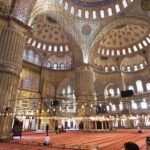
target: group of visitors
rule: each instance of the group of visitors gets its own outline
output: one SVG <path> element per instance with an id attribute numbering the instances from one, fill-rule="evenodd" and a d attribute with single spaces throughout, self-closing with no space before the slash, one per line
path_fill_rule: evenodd
<path id="1" fill-rule="evenodd" d="M 66 132 L 66 129 L 65 131 L 63 125 L 58 125 L 60 126 L 55 126 L 55 133 L 58 134 L 63 133 L 61 132 Z"/>

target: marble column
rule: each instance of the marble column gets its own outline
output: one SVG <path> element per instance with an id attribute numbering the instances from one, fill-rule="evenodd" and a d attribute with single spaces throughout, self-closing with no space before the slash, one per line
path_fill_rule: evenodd
<path id="1" fill-rule="evenodd" d="M 78 91 L 76 92 L 75 92 L 77 103 L 77 108 L 76 106 L 77 111 L 76 112 L 78 116 L 88 116 L 92 114 L 94 109 L 94 108 L 91 107 L 91 104 L 94 104 L 94 98 L 93 93 L 94 89 L 93 78 L 93 74 L 91 69 L 89 65 L 84 64 L 83 66 L 76 69 L 76 75 L 75 73 L 76 80 L 75 87 L 75 91 Z"/>
<path id="2" fill-rule="evenodd" d="M 14 112 L 16 95 L 19 82 L 19 76 L 21 71 L 22 65 L 22 56 L 25 44 L 25 37 L 27 30 L 28 27 L 23 24 L 14 18 L 13 18 L 9 16 L 0 16 L 0 112 L 2 112 L 6 114 L 8 112 Z M 13 117 L 4 115 L 0 117 L 0 139 L 4 139 L 9 137 L 10 129 L 11 131 Z"/>

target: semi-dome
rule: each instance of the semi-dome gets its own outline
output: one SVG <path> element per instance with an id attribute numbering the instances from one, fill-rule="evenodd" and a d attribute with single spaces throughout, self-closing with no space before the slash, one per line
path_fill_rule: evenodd
<path id="1" fill-rule="evenodd" d="M 34 30 L 33 33 L 33 37 L 35 37 L 37 39 L 46 43 L 56 43 L 54 44 L 63 43 L 61 44 L 68 43 L 69 41 L 67 35 L 61 26 L 54 20 L 48 16 L 46 15 L 41 15 L 37 16 L 34 20 L 33 19 L 32 26 Z"/>
<path id="2" fill-rule="evenodd" d="M 119 55 L 117 56 L 124 55 L 139 51 L 137 50 L 140 50 L 149 45 L 150 41 L 150 31 L 148 27 L 134 24 L 129 24 L 125 25 L 119 26 L 109 32 L 101 39 L 99 43 L 98 50 L 97 52 L 102 55 L 107 55 L 114 56 Z"/>
<path id="3" fill-rule="evenodd" d="M 129 72 L 141 70 L 145 68 L 146 65 L 147 67 L 147 62 L 145 58 L 143 56 L 139 55 L 135 54 L 137 55 L 129 56 L 124 58 L 121 63 L 120 68 L 122 71 Z"/>
<path id="4" fill-rule="evenodd" d="M 113 71 L 112 72 L 119 70 L 119 68 L 116 60 L 108 57 L 106 57 L 100 56 L 102 57 L 98 56 L 95 58 L 93 63 L 95 68 L 99 71 L 106 72 L 111 71 L 109 72 Z"/>
<path id="5" fill-rule="evenodd" d="M 24 53 L 24 59 L 30 62 L 38 65 L 42 62 L 42 65 L 45 67 L 57 70 L 69 69 L 72 68 L 73 63 L 75 63 L 77 58 L 79 59 L 81 55 L 80 51 L 79 53 L 80 47 L 79 49 L 75 42 L 73 45 L 71 41 L 72 40 L 71 36 L 62 28 L 60 24 L 59 24 L 53 19 L 46 14 L 43 14 L 36 16 L 32 22 L 31 25 L 33 29 L 33 34 L 28 37 L 27 39 L 26 50 Z M 38 57 L 37 54 L 34 54 L 35 49 L 41 56 Z M 39 62 L 37 58 L 42 58 L 42 60 L 41 59 L 39 64 Z M 32 56 L 28 56 L 31 55 L 32 53 Z M 33 52 L 30 51 L 34 50 L 33 51 Z M 33 57 L 36 56 L 36 58 Z"/>

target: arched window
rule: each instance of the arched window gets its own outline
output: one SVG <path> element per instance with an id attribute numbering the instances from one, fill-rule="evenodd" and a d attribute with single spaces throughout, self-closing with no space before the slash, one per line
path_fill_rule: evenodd
<path id="1" fill-rule="evenodd" d="M 142 64 L 140 64 L 140 68 L 143 69 L 144 69 L 144 65 Z"/>
<path id="2" fill-rule="evenodd" d="M 133 100 L 131 104 L 132 105 L 132 109 L 137 109 L 137 102 L 136 104 Z"/>
<path id="3" fill-rule="evenodd" d="M 109 69 L 106 65 L 105 70 L 105 72 L 108 72 Z"/>
<path id="4" fill-rule="evenodd" d="M 63 46 L 61 44 L 60 48 L 60 52 L 63 52 Z"/>
<path id="5" fill-rule="evenodd" d="M 36 41 L 34 40 L 32 44 L 32 46 L 35 46 L 36 45 Z"/>
<path id="6" fill-rule="evenodd" d="M 141 103 L 141 108 L 143 109 L 147 109 L 147 103 L 145 99 L 143 99 L 143 101 Z"/>
<path id="7" fill-rule="evenodd" d="M 150 44 L 150 38 L 148 36 L 146 39 L 149 44 Z"/>
<path id="8" fill-rule="evenodd" d="M 28 58 L 27 50 L 24 50 L 23 55 L 23 59 L 25 60 L 29 59 Z"/>
<path id="9" fill-rule="evenodd" d="M 54 63 L 56 64 L 53 64 L 53 68 L 56 69 L 57 69 L 58 65 L 59 64 Z"/>
<path id="10" fill-rule="evenodd" d="M 71 86 L 69 84 L 67 87 L 67 94 L 71 94 Z"/>
<path id="11" fill-rule="evenodd" d="M 47 64 L 47 68 L 51 68 L 51 62 L 48 62 Z"/>
<path id="12" fill-rule="evenodd" d="M 52 51 L 52 45 L 49 45 L 48 51 Z"/>
<path id="13" fill-rule="evenodd" d="M 120 95 L 120 90 L 121 89 L 117 88 L 117 95 Z"/>
<path id="14" fill-rule="evenodd" d="M 119 4 L 116 4 L 115 7 L 116 13 L 120 12 L 120 8 Z"/>
<path id="15" fill-rule="evenodd" d="M 109 89 L 109 94 L 110 96 L 114 96 L 115 95 L 114 90 L 115 89 Z"/>
<path id="16" fill-rule="evenodd" d="M 32 50 L 31 50 L 29 51 L 28 52 L 28 60 L 29 62 L 33 62 L 34 54 Z"/>
<path id="17" fill-rule="evenodd" d="M 69 46 L 67 45 L 65 45 L 65 51 L 69 51 Z"/>
<path id="18" fill-rule="evenodd" d="M 62 62 L 60 65 L 60 69 L 64 69 L 65 67 L 65 66 Z"/>
<path id="19" fill-rule="evenodd" d="M 37 48 L 39 49 L 41 47 L 41 43 L 38 43 Z"/>
<path id="20" fill-rule="evenodd" d="M 137 80 L 136 82 L 137 92 L 143 92 L 143 88 L 142 81 L 141 80 Z"/>
<path id="21" fill-rule="evenodd" d="M 111 16 L 112 16 L 112 8 L 108 8 L 108 15 Z"/>
<path id="22" fill-rule="evenodd" d="M 136 65 L 134 65 L 134 71 L 138 71 L 138 66 Z"/>
<path id="23" fill-rule="evenodd" d="M 81 9 L 78 9 L 78 16 L 81 17 L 82 17 L 82 13 Z"/>
<path id="24" fill-rule="evenodd" d="M 143 49 L 143 45 L 140 43 L 138 43 L 139 48 L 142 49 Z"/>
<path id="25" fill-rule="evenodd" d="M 62 95 L 65 95 L 66 91 L 64 87 L 62 90 Z"/>
<path id="26" fill-rule="evenodd" d="M 107 55 L 109 55 L 109 49 L 107 49 L 106 54 Z"/>
<path id="27" fill-rule="evenodd" d="M 46 50 L 46 44 L 43 44 L 43 50 Z"/>
<path id="28" fill-rule="evenodd" d="M 127 71 L 130 72 L 131 72 L 131 67 L 129 66 L 127 66 Z"/>
<path id="29" fill-rule="evenodd" d="M 131 48 L 128 48 L 128 53 L 132 53 L 132 52 Z"/>
<path id="30" fill-rule="evenodd" d="M 146 46 L 148 45 L 146 41 L 144 39 L 143 41 L 143 45 Z"/>
<path id="31" fill-rule="evenodd" d="M 134 52 L 135 51 L 136 52 L 138 50 L 135 44 L 133 47 Z"/>
<path id="32" fill-rule="evenodd" d="M 30 80 L 28 76 L 26 77 L 25 78 L 23 82 L 23 86 L 24 88 L 28 88 L 30 85 Z"/>
<path id="33" fill-rule="evenodd" d="M 66 1 L 64 9 L 67 10 L 68 8 L 68 3 Z"/>
<path id="34" fill-rule="evenodd" d="M 129 90 L 133 90 L 134 92 L 134 88 L 131 84 L 128 88 Z"/>
<path id="35" fill-rule="evenodd" d="M 93 19 L 96 19 L 97 18 L 96 11 L 93 11 Z"/>
<path id="36" fill-rule="evenodd" d="M 34 63 L 38 65 L 39 63 L 39 56 L 40 55 L 36 54 L 34 59 Z"/>
<path id="37" fill-rule="evenodd" d="M 115 55 L 115 51 L 113 49 L 111 52 L 112 57 L 113 56 Z"/>
<path id="38" fill-rule="evenodd" d="M 123 55 L 126 55 L 126 50 L 124 48 L 122 51 Z"/>
<path id="39" fill-rule="evenodd" d="M 74 14 L 74 7 L 72 5 L 71 10 L 71 14 Z"/>
<path id="40" fill-rule="evenodd" d="M 122 0 L 123 6 L 125 9 L 128 5 L 126 0 Z"/>
<path id="41" fill-rule="evenodd" d="M 54 48 L 54 52 L 57 52 L 57 46 L 55 44 Z"/>
<path id="42" fill-rule="evenodd" d="M 101 53 L 102 53 L 103 56 L 105 52 L 105 49 L 102 49 Z"/>
<path id="43" fill-rule="evenodd" d="M 124 71 L 125 71 L 125 66 L 121 66 L 121 70 Z"/>
<path id="44" fill-rule="evenodd" d="M 29 38 L 27 43 L 30 44 L 32 40 L 32 38 Z"/>
<path id="45" fill-rule="evenodd" d="M 100 13 L 101 18 L 104 18 L 105 17 L 104 10 L 101 10 Z"/>
<path id="46" fill-rule="evenodd" d="M 88 20 L 89 16 L 89 11 L 86 10 L 85 13 L 85 18 L 87 18 Z"/>
<path id="47" fill-rule="evenodd" d="M 116 69 L 115 66 L 112 66 L 111 69 L 113 71 L 117 70 Z"/>
<path id="48" fill-rule="evenodd" d="M 120 56 L 120 52 L 121 51 L 117 50 L 117 56 Z"/>
<path id="49" fill-rule="evenodd" d="M 116 111 L 116 105 L 114 104 L 112 105 L 111 106 L 112 111 Z"/>
<path id="50" fill-rule="evenodd" d="M 150 83 L 147 83 L 146 86 L 147 91 L 149 91 L 150 93 Z"/>

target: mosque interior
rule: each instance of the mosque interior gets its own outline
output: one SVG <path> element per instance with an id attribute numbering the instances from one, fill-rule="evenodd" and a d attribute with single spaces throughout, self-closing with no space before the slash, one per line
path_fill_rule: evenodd
<path id="1" fill-rule="evenodd" d="M 0 139 L 8 138 L 15 118 L 23 123 L 23 130 L 44 130 L 46 125 L 49 124 L 51 130 L 55 130 L 56 126 L 62 125 L 67 129 L 79 129 L 91 131 L 113 130 L 113 128 L 136 128 L 139 124 L 144 128 L 150 127 L 150 25 L 150 0 L 0 0 L 0 121 Z"/>

